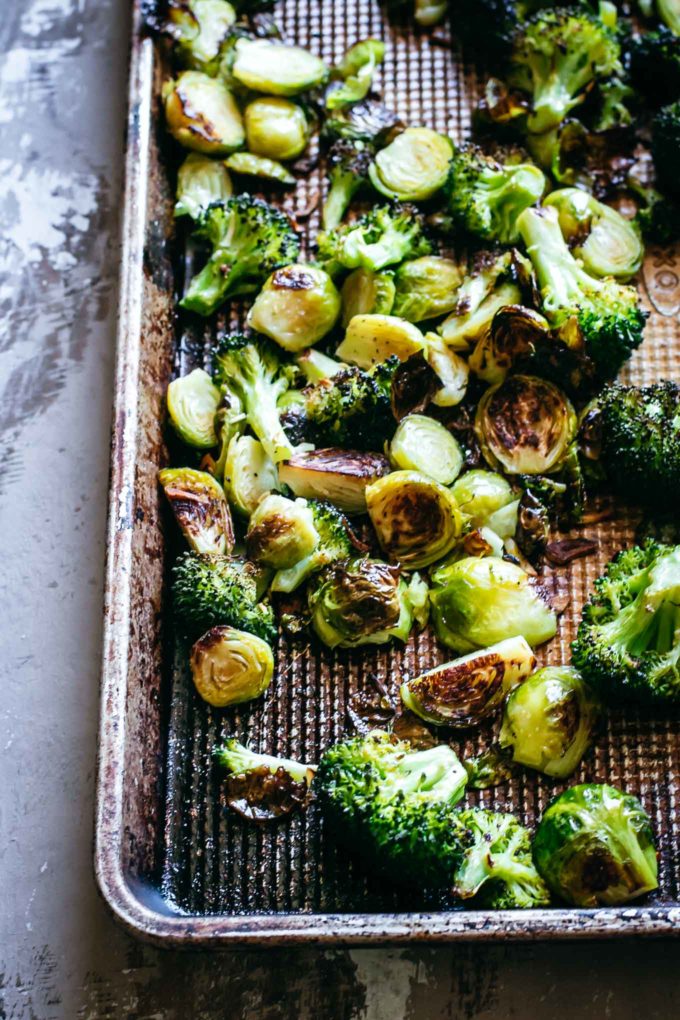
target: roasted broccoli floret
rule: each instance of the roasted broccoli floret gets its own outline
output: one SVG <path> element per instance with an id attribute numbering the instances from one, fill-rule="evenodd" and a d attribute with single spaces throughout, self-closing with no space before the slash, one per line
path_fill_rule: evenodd
<path id="1" fill-rule="evenodd" d="M 664 245 L 674 242 L 680 235 L 680 202 L 666 197 L 653 187 L 646 187 L 633 177 L 628 177 L 628 186 L 638 200 L 639 206 L 635 219 L 644 239 L 649 242 Z"/>
<path id="2" fill-rule="evenodd" d="M 284 213 L 263 201 L 245 193 L 225 201 L 212 203 L 199 219 L 195 236 L 208 242 L 212 252 L 205 267 L 193 278 L 181 303 L 182 307 L 206 316 L 212 313 L 229 298 L 254 292 L 275 269 L 297 261 L 300 250 L 299 238 Z"/>
<path id="3" fill-rule="evenodd" d="M 333 111 L 332 116 L 326 117 L 321 131 L 322 138 L 327 144 L 339 139 L 358 140 L 378 146 L 386 143 L 393 131 L 404 126 L 399 118 L 393 111 L 374 99 L 366 99 L 347 108 Z"/>
<path id="4" fill-rule="evenodd" d="M 680 196 L 680 181 L 678 177 L 677 168 L 680 163 L 680 100 L 661 109 L 654 117 L 652 123 L 652 152 L 657 181 L 661 190 L 675 196 Z"/>
<path id="5" fill-rule="evenodd" d="M 586 355 L 591 359 L 598 375 L 603 379 L 613 378 L 624 363 L 641 343 L 647 314 L 639 305 L 636 287 L 622 284 L 611 278 L 595 279 L 583 270 L 569 250 L 561 232 L 556 211 L 551 208 L 525 210 L 520 217 L 518 225 L 534 268 L 541 295 L 542 311 L 570 346 L 584 341 Z"/>
<path id="6" fill-rule="evenodd" d="M 516 34 L 510 59 L 511 69 L 508 80 L 511 85 L 528 93 L 532 99 L 532 110 L 526 123 L 530 132 L 542 133 L 558 126 L 575 106 L 580 104 L 593 84 L 623 74 L 619 43 L 614 32 L 595 16 L 580 6 L 539 10 Z"/>
<path id="7" fill-rule="evenodd" d="M 631 37 L 627 47 L 631 81 L 637 90 L 642 93 L 647 101 L 655 106 L 674 101 L 680 94 L 680 38 L 663 25 L 658 30 L 644 33 Z"/>
<path id="8" fill-rule="evenodd" d="M 313 515 L 314 525 L 319 536 L 318 544 L 311 554 L 290 568 L 277 571 L 271 585 L 272 591 L 289 593 L 297 589 L 306 578 L 334 562 L 346 559 L 356 551 L 351 538 L 350 525 L 343 513 L 329 503 L 316 500 L 309 500 L 308 505 Z"/>
<path id="9" fill-rule="evenodd" d="M 179 557 L 173 569 L 173 603 L 176 616 L 188 637 L 195 638 L 215 626 L 224 625 L 251 633 L 272 644 L 277 636 L 272 607 L 260 601 L 266 575 L 250 562 L 224 556 L 189 552 Z"/>
<path id="10" fill-rule="evenodd" d="M 329 191 L 324 203 L 322 219 L 324 230 L 332 230 L 340 224 L 353 198 L 366 179 L 375 149 L 368 143 L 360 140 L 338 139 L 331 147 L 328 154 Z"/>
<path id="11" fill-rule="evenodd" d="M 633 502 L 651 503 L 656 507 L 677 508 L 680 501 L 680 385 L 671 381 L 663 381 L 646 387 L 627 386 L 616 384 L 606 387 L 588 411 L 585 421 L 590 433 L 594 430 L 597 448 L 589 454 L 603 466 L 607 477 L 621 495 Z"/>
<path id="12" fill-rule="evenodd" d="M 432 253 L 432 245 L 425 235 L 423 218 L 413 207 L 394 204 L 375 208 L 360 218 L 357 222 L 345 225 L 331 232 L 322 232 L 318 237 L 318 260 L 325 270 L 333 275 L 343 270 L 360 268 L 375 270 Z"/>
<path id="13" fill-rule="evenodd" d="M 516 33 L 525 15 L 527 5 L 511 0 L 479 0 L 472 6 L 464 0 L 451 0 L 452 13 L 455 32 L 462 42 L 465 55 L 490 66 L 503 65 L 511 50 Z"/>
<path id="14" fill-rule="evenodd" d="M 360 450 L 379 450 L 395 431 L 396 423 L 391 406 L 391 385 L 400 362 L 395 355 L 386 361 L 367 371 L 355 366 L 345 367 L 331 379 L 323 380 L 303 391 L 304 401 L 305 436 L 318 447 L 340 446 Z"/>
<path id="15" fill-rule="evenodd" d="M 261 340 L 256 344 L 243 335 L 237 334 L 222 339 L 214 358 L 213 376 L 216 382 L 227 393 L 234 393 L 241 402 L 249 425 L 263 445 L 270 459 L 275 463 L 288 459 L 294 449 L 281 424 L 277 401 L 289 386 L 289 376 L 283 371 L 277 349 L 267 341 Z"/>
<path id="16" fill-rule="evenodd" d="M 456 225 L 472 234 L 487 240 L 510 244 L 518 240 L 517 218 L 523 210 L 539 201 L 545 188 L 545 178 L 541 170 L 515 153 L 498 159 L 484 153 L 476 145 L 464 145 L 457 149 L 451 162 L 446 188 L 449 209 Z"/>
<path id="17" fill-rule="evenodd" d="M 273 773 L 281 769 L 297 782 L 308 782 L 314 767 L 289 759 L 281 758 L 266 754 L 259 753 L 244 745 L 234 738 L 230 738 L 219 748 L 215 749 L 214 756 L 216 762 L 232 774 L 241 775 L 259 769 L 266 769 Z"/>
<path id="18" fill-rule="evenodd" d="M 614 699 L 627 696 L 643 700 L 680 701 L 680 546 L 665 546 L 650 540 L 642 547 L 635 547 L 622 551 L 609 564 L 604 575 L 596 581 L 594 593 L 584 608 L 582 619 L 572 650 L 572 662 L 594 685 Z"/>

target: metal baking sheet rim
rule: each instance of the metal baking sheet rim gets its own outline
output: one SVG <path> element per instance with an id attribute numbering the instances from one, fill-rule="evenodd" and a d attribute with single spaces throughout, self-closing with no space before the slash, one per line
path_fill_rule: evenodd
<path id="1" fill-rule="evenodd" d="M 555 909 L 521 911 L 465 911 L 428 913 L 224 915 L 195 916 L 154 909 L 152 903 L 161 897 L 126 870 L 124 863 L 126 833 L 123 826 L 124 774 L 123 765 L 126 742 L 125 706 L 129 680 L 130 598 L 138 389 L 143 292 L 143 256 L 149 176 L 149 144 L 152 127 L 154 49 L 151 39 L 140 39 L 138 9 L 134 25 L 131 57 L 119 317 L 118 323 L 106 572 L 94 864 L 98 889 L 114 916 L 129 932 L 161 946 L 192 948 L 245 947 L 305 944 L 314 946 L 427 943 L 471 941 L 558 939 L 680 935 L 680 906 L 632 906 L 591 910 Z"/>

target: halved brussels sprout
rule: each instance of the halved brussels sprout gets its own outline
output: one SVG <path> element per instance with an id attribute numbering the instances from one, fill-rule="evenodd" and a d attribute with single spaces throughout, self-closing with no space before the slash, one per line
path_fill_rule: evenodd
<path id="1" fill-rule="evenodd" d="M 432 403 L 441 407 L 449 407 L 458 405 L 464 398 L 467 388 L 469 377 L 468 363 L 452 349 L 435 333 L 430 332 L 425 335 L 426 346 L 425 355 L 426 360 L 437 376 L 441 384 L 441 388 L 436 391 L 432 398 Z"/>
<path id="2" fill-rule="evenodd" d="M 417 471 L 395 471 L 374 482 L 366 489 L 366 500 L 368 511 L 382 549 L 393 560 L 409 568 L 419 568 L 434 563 L 449 552 L 462 530 L 463 520 L 457 505 L 449 489 Z"/>
<path id="3" fill-rule="evenodd" d="M 200 449 L 208 449 L 216 445 L 215 415 L 222 399 L 220 391 L 213 383 L 210 375 L 201 369 L 196 369 L 187 375 L 173 380 L 168 386 L 166 401 L 170 422 L 181 439 L 190 446 Z"/>
<path id="4" fill-rule="evenodd" d="M 306 116 L 299 105 L 281 97 L 262 97 L 254 100 L 247 105 L 244 112 L 245 129 L 248 149 L 254 154 L 276 160 L 286 160 L 298 158 L 306 148 L 309 138 L 309 126 Z"/>
<path id="5" fill-rule="evenodd" d="M 274 661 L 271 648 L 264 640 L 252 634 L 225 626 L 216 626 L 211 629 L 193 645 L 190 656 L 190 665 L 196 690 L 203 699 L 214 707 L 224 707 L 249 701 L 261 696 L 270 684 L 274 670 Z"/>
<path id="6" fill-rule="evenodd" d="M 263 445 L 250 435 L 233 435 L 228 447 L 224 478 L 224 484 L 229 502 L 240 515 L 248 517 L 253 513 L 263 496 L 279 489 L 279 479 L 276 467 L 267 455 Z"/>
<path id="7" fill-rule="evenodd" d="M 231 71 L 234 78 L 253 91 L 279 96 L 294 96 L 320 85 L 328 77 L 328 69 L 322 60 L 301 47 L 283 44 L 264 39 L 244 39 L 237 41 L 235 48 L 235 58 Z"/>
<path id="8" fill-rule="evenodd" d="M 198 553 L 228 554 L 232 551 L 234 544 L 233 524 L 222 486 L 210 473 L 187 468 L 163 469 L 159 473 L 159 480 L 169 501 L 178 524 L 191 548 Z"/>
<path id="9" fill-rule="evenodd" d="M 438 569 L 432 576 L 433 586 L 430 593 L 432 619 L 437 636 L 442 643 L 461 654 L 492 645 L 511 637 L 523 636 L 533 648 L 550 639 L 556 632 L 556 615 L 524 571 L 513 563 L 493 557 L 481 558 L 468 557 Z"/>
<path id="10" fill-rule="evenodd" d="M 318 637 L 329 647 L 354 647 L 366 644 L 383 644 L 394 638 L 406 641 L 413 625 L 414 615 L 410 587 L 401 576 L 398 568 L 366 557 L 352 562 L 336 563 L 322 572 L 308 594 L 312 625 Z M 419 600 L 422 582 L 415 576 L 416 595 Z"/>
<path id="11" fill-rule="evenodd" d="M 178 175 L 176 201 L 174 212 L 175 218 L 188 215 L 195 220 L 214 202 L 225 200 L 231 197 L 233 191 L 231 179 L 223 162 L 212 159 L 199 153 L 190 153 L 179 168 Z"/>
<path id="12" fill-rule="evenodd" d="M 521 299 L 521 289 L 513 282 L 502 283 L 488 292 L 483 290 L 484 280 L 479 276 L 464 283 L 457 293 L 457 302 L 454 310 L 437 329 L 446 344 L 459 350 L 467 350 L 488 332 L 495 315 L 503 306 L 517 304 Z"/>
<path id="13" fill-rule="evenodd" d="M 573 407 L 564 393 L 551 383 L 538 377 L 516 375 L 486 391 L 478 405 L 475 421 L 475 431 L 485 458 L 492 467 L 501 469 L 510 474 L 545 474 L 559 467 L 568 453 L 577 433 L 577 417 Z"/>
<path id="14" fill-rule="evenodd" d="M 402 263 L 396 271 L 394 279 L 396 291 L 392 312 L 396 315 L 415 323 L 447 314 L 455 308 L 458 300 L 456 292 L 461 282 L 461 272 L 456 262 L 450 259 L 437 256 L 425 256 L 420 258 Z"/>
<path id="15" fill-rule="evenodd" d="M 226 155 L 244 145 L 245 131 L 240 111 L 232 94 L 223 82 L 198 71 L 185 71 L 175 80 L 167 81 L 163 88 L 163 96 L 168 127 L 174 138 L 185 147 L 205 154 Z"/>
<path id="16" fill-rule="evenodd" d="M 494 317 L 490 328 L 477 343 L 469 358 L 469 368 L 477 377 L 490 384 L 497 384 L 504 380 L 518 358 L 530 355 L 554 342 L 548 321 L 538 312 L 520 305 L 507 305 L 497 311 Z"/>
<path id="17" fill-rule="evenodd" d="M 289 186 L 295 185 L 296 179 L 282 164 L 274 160 L 247 152 L 239 152 L 231 155 L 225 161 L 226 167 L 235 173 L 260 178 Z"/>
<path id="18" fill-rule="evenodd" d="M 366 511 L 366 488 L 390 470 L 388 459 L 379 454 L 331 448 L 306 452 L 295 453 L 290 460 L 279 467 L 279 477 L 281 482 L 289 487 L 295 495 L 305 498 L 326 500 L 346 513 L 361 513 Z"/>
<path id="19" fill-rule="evenodd" d="M 379 151 L 369 169 L 369 177 L 375 189 L 387 197 L 404 201 L 423 201 L 435 194 L 445 183 L 453 153 L 451 140 L 427 127 L 406 128 L 385 148 Z"/>
<path id="20" fill-rule="evenodd" d="M 308 382 L 312 384 L 332 378 L 347 367 L 343 364 L 314 348 L 310 348 L 301 352 L 296 359 L 296 363 Z"/>
<path id="21" fill-rule="evenodd" d="M 216 414 L 214 424 L 219 446 L 219 452 L 216 460 L 212 459 L 212 463 L 209 469 L 217 479 L 223 483 L 229 445 L 234 435 L 240 435 L 244 432 L 246 425 L 246 417 L 240 400 L 235 394 L 231 393 L 227 396 L 223 395 L 223 401 L 229 401 L 226 405 L 220 407 Z"/>
<path id="22" fill-rule="evenodd" d="M 368 269 L 360 268 L 353 271 L 348 275 L 341 288 L 342 304 L 342 326 L 346 329 L 353 317 L 371 314 L 389 315 L 392 310 L 395 294 L 395 286 L 392 273 L 388 272 L 377 273 Z"/>
<path id="23" fill-rule="evenodd" d="M 515 762 L 561 780 L 567 778 L 575 770 L 591 743 L 593 730 L 599 716 L 600 706 L 595 696 L 576 669 L 565 666 L 542 668 L 511 693 L 505 705 L 499 741 L 502 748 L 509 750 Z"/>
<path id="24" fill-rule="evenodd" d="M 634 222 L 627 220 L 613 208 L 600 202 L 592 195 L 578 188 L 565 188 L 549 193 L 543 204 L 556 208 L 562 233 L 577 257 L 581 259 L 586 270 L 598 277 L 613 277 L 625 282 L 639 271 L 644 257 L 644 247 L 639 230 Z"/>
<path id="25" fill-rule="evenodd" d="M 250 518 L 246 539 L 248 558 L 279 570 L 291 568 L 313 552 L 319 541 L 319 535 L 314 523 L 313 512 L 304 499 L 292 500 L 278 494 L 270 494 L 262 499 Z"/>
<path id="26" fill-rule="evenodd" d="M 361 368 L 368 369 L 387 360 L 390 356 L 396 356 L 403 362 L 413 355 L 425 350 L 425 341 L 422 332 L 413 324 L 392 315 L 366 314 L 354 316 L 350 321 L 343 340 L 336 352 L 336 356 L 346 362 L 357 365 Z"/>
<path id="27" fill-rule="evenodd" d="M 293 264 L 277 270 L 268 278 L 252 306 L 248 316 L 248 325 L 269 337 L 288 351 L 299 351 L 316 343 L 331 330 L 339 316 L 341 304 L 340 296 L 330 276 L 324 271 L 311 265 Z"/>
<path id="28" fill-rule="evenodd" d="M 509 482 L 500 474 L 480 469 L 474 469 L 466 472 L 457 479 L 452 489 L 453 494 L 460 509 L 473 528 L 479 528 L 488 524 L 489 520 L 494 514 L 515 501 L 515 496 Z"/>
<path id="29" fill-rule="evenodd" d="M 168 30 L 175 42 L 175 50 L 180 60 L 185 66 L 212 74 L 216 72 L 221 49 L 228 37 L 237 17 L 233 6 L 225 0 L 170 0 L 168 7 Z"/>
<path id="30" fill-rule="evenodd" d="M 518 636 L 500 642 L 486 649 L 469 653 L 451 662 L 445 663 L 403 683 L 400 690 L 403 704 L 427 722 L 437 725 L 464 728 L 478 724 L 496 708 L 507 694 L 530 675 L 537 661 L 524 637 Z"/>
<path id="31" fill-rule="evenodd" d="M 409 414 L 401 420 L 390 444 L 389 454 L 390 460 L 395 468 L 423 473 L 443 485 L 450 485 L 458 476 L 463 465 L 463 454 L 459 444 L 452 434 L 441 423 L 430 417 L 418 414 Z"/>
<path id="32" fill-rule="evenodd" d="M 370 38 L 356 43 L 348 49 L 339 65 L 333 69 L 333 77 L 341 80 L 331 85 L 327 93 L 325 105 L 328 110 L 335 110 L 361 101 L 370 90 L 375 70 L 384 58 L 385 45 L 381 40 Z"/>

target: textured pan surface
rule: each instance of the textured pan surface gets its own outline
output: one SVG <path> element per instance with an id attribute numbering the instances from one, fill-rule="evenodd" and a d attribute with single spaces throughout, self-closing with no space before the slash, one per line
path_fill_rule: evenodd
<path id="1" fill-rule="evenodd" d="M 184 270 L 180 238 L 173 238 L 170 196 L 174 156 L 164 137 L 157 96 L 163 75 L 162 57 L 136 38 L 133 46 L 127 204 L 113 463 L 96 866 L 103 893 L 129 925 L 155 938 L 182 943 L 272 940 L 358 941 L 513 935 L 525 936 L 675 931 L 680 923 L 680 846 L 676 802 L 680 789 L 680 714 L 611 713 L 591 754 L 571 781 L 606 781 L 639 795 L 651 815 L 660 847 L 660 892 L 650 903 L 620 911 L 541 911 L 509 914 L 442 912 L 437 904 L 382 886 L 323 837 L 315 809 L 272 828 L 249 827 L 225 808 L 219 778 L 210 765 L 211 751 L 227 735 L 237 735 L 261 749 L 314 762 L 324 747 L 351 729 L 346 707 L 354 692 L 374 688 L 374 677 L 396 693 L 402 673 L 418 671 L 447 658 L 426 631 L 403 648 L 332 653 L 305 639 L 279 641 L 277 675 L 264 699 L 236 711 L 213 711 L 194 695 L 182 648 L 175 646 L 164 586 L 176 539 L 157 494 L 156 471 L 168 458 L 161 425 L 163 396 L 169 377 L 205 363 L 213 335 L 188 333 L 172 323 L 173 292 L 182 292 Z M 370 35 L 384 38 L 388 53 L 377 86 L 408 123 L 425 123 L 462 139 L 468 132 L 475 77 L 449 49 L 428 37 L 388 27 L 375 0 L 283 0 L 276 13 L 287 37 L 334 61 L 351 41 Z M 680 377 L 679 258 L 672 251 L 650 252 L 640 286 L 651 315 L 645 343 L 626 374 L 637 382 Z M 598 552 L 546 578 L 557 594 L 570 596 L 556 640 L 538 653 L 541 663 L 566 661 L 583 599 L 608 558 L 632 537 L 637 518 L 620 507 L 613 518 L 582 530 L 598 540 Z M 561 786 L 526 772 L 500 788 L 470 795 L 470 801 L 515 812 L 530 826 Z M 322 174 L 317 168 L 285 203 L 314 233 L 318 224 L 317 213 L 304 217 L 321 190 Z M 489 743 L 491 727 L 453 743 L 460 754 L 470 754 Z"/>

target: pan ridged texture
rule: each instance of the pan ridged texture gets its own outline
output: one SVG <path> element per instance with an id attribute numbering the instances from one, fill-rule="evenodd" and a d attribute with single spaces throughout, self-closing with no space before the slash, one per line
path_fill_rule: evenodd
<path id="1" fill-rule="evenodd" d="M 251 827 L 226 809 L 218 774 L 211 766 L 211 750 L 227 736 L 238 736 L 259 749 L 313 762 L 327 745 L 350 730 L 346 704 L 353 693 L 370 687 L 376 675 L 397 695 L 400 678 L 447 660 L 428 631 L 415 637 L 406 648 L 330 652 L 303 638 L 279 640 L 276 677 L 263 700 L 225 713 L 211 709 L 194 695 L 183 648 L 173 648 L 172 624 L 167 605 L 162 627 L 167 660 L 162 681 L 161 714 L 167 719 L 165 821 L 159 853 L 163 895 L 190 913 L 327 912 L 373 912 L 437 907 L 412 893 L 396 892 L 373 879 L 322 835 L 316 808 L 272 828 Z M 384 38 L 388 51 L 377 81 L 386 102 L 411 124 L 423 123 L 462 139 L 468 132 L 476 77 L 449 49 L 405 28 L 389 29 L 375 0 L 284 0 L 275 12 L 288 37 L 333 62 L 347 45 L 368 35 Z M 608 782 L 640 797 L 650 814 L 660 849 L 660 890 L 654 904 L 680 899 L 680 838 L 677 802 L 680 791 L 680 722 L 677 710 L 648 715 L 629 708 L 610 714 L 592 752 L 570 782 Z M 653 310 L 649 295 L 663 315 L 653 311 L 645 343 L 622 378 L 647 384 L 662 376 L 680 380 L 680 335 L 676 318 L 680 300 L 680 256 L 656 250 L 648 255 L 644 272 L 646 305 Z M 583 599 L 610 556 L 632 538 L 636 516 L 619 507 L 614 518 L 581 530 L 599 542 L 598 552 L 547 577 L 556 592 L 569 593 L 569 605 L 561 618 L 558 637 L 538 655 L 540 664 L 566 662 Z M 469 794 L 468 801 L 501 810 L 513 810 L 532 828 L 551 797 L 566 786 L 525 772 L 498 789 Z M 178 336 L 173 372 L 183 374 L 206 362 L 212 332 L 185 334 Z M 289 212 L 304 212 L 322 187 L 322 171 L 316 168 L 284 203 Z M 472 754 L 488 745 L 492 724 L 453 744 L 462 756 Z M 163 525 L 170 546 L 168 560 L 177 552 L 168 516 Z M 181 291 L 183 261 L 178 252 L 175 286 Z M 312 233 L 319 227 L 316 211 L 305 223 Z"/>

